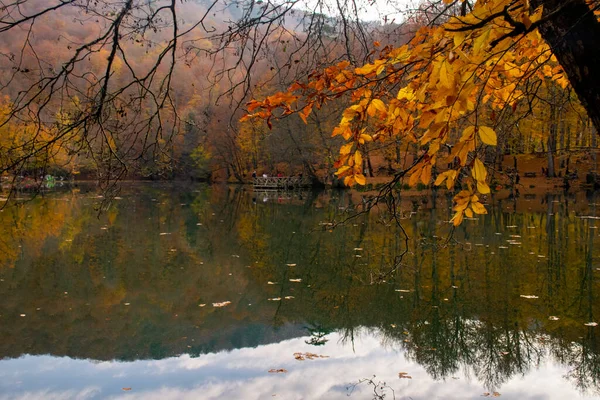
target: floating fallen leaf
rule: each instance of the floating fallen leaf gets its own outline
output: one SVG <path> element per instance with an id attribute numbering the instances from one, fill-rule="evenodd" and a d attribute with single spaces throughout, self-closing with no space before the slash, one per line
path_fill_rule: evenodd
<path id="1" fill-rule="evenodd" d="M 363 249 L 364 248 L 360 248 L 356 247 L 358 248 L 354 248 L 354 251 L 362 251 Z"/>
<path id="2" fill-rule="evenodd" d="M 228 305 L 231 304 L 231 301 L 226 301 L 222 302 L 212 303 L 213 307 L 223 307 Z"/>
<path id="3" fill-rule="evenodd" d="M 552 320 L 554 321 L 559 320 L 559 317 L 553 316 L 548 316 L 550 317 L 547 319 Z"/>
<path id="4" fill-rule="evenodd" d="M 395 289 L 396 292 L 403 292 L 407 293 L 411 291 L 410 290 L 402 289 Z"/>
<path id="5" fill-rule="evenodd" d="M 289 279 L 290 282 L 300 282 L 303 280 L 299 278 L 296 279 Z"/>
<path id="6" fill-rule="evenodd" d="M 121 389 L 124 391 L 130 391 L 133 389 L 130 387 L 125 387 Z"/>
<path id="7" fill-rule="evenodd" d="M 297 352 L 293 354 L 295 359 L 301 361 L 302 361 L 306 359 L 312 360 L 316 358 L 329 358 L 329 356 L 319 355 L 312 353 L 308 352 L 304 353 Z"/>
<path id="8" fill-rule="evenodd" d="M 356 254 L 355 257 L 357 258 L 361 258 L 362 256 L 363 255 Z"/>
<path id="9" fill-rule="evenodd" d="M 294 299 L 294 296 L 285 296 L 284 299 Z"/>
<path id="10" fill-rule="evenodd" d="M 207 305 L 205 304 L 200 304 L 197 306 L 201 307 L 205 307 Z"/>
<path id="11" fill-rule="evenodd" d="M 167 232 L 163 232 L 159 234 L 161 236 L 168 235 L 172 234 Z"/>
<path id="12" fill-rule="evenodd" d="M 267 284 L 270 285 L 275 285 L 279 283 L 275 282 L 268 281 Z"/>
<path id="13" fill-rule="evenodd" d="M 269 298 L 268 301 L 280 301 L 281 299 L 280 297 L 277 297 L 273 298 Z"/>
<path id="14" fill-rule="evenodd" d="M 520 295 L 520 297 L 530 299 L 536 299 L 540 297 L 533 295 L 532 295 Z"/>
<path id="15" fill-rule="evenodd" d="M 294 267 L 298 264 L 292 263 L 286 264 L 288 267 Z"/>
<path id="16" fill-rule="evenodd" d="M 412 377 L 407 374 L 409 373 L 403 372 L 399 372 L 399 378 L 402 379 L 412 379 Z"/>
<path id="17" fill-rule="evenodd" d="M 396 328 L 397 325 L 395 324 L 391 324 L 389 325 L 393 328 Z"/>
<path id="18" fill-rule="evenodd" d="M 289 372 L 285 369 L 281 368 L 279 369 L 271 369 L 267 372 L 272 373 L 284 373 Z"/>
<path id="19" fill-rule="evenodd" d="M 500 246 L 497 248 L 502 249 L 506 249 L 509 247 L 505 246 Z"/>
<path id="20" fill-rule="evenodd" d="M 129 303 L 124 303 L 125 306 L 129 306 L 131 304 Z"/>
<path id="21" fill-rule="evenodd" d="M 596 322 L 589 322 L 584 324 L 585 326 L 589 326 L 593 327 L 598 326 L 598 323 Z"/>
<path id="22" fill-rule="evenodd" d="M 24 317 L 27 315 L 25 314 L 20 314 L 20 317 Z"/>
<path id="23" fill-rule="evenodd" d="M 481 395 L 484 397 L 499 397 L 502 395 L 498 392 L 494 392 L 492 393 L 486 392 Z"/>

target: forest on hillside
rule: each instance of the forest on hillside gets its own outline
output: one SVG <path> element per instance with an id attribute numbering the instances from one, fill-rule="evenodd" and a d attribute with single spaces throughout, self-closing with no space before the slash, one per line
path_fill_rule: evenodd
<path id="1" fill-rule="evenodd" d="M 397 73 L 391 66 L 376 71 L 367 69 L 401 48 L 415 45 L 420 36 L 441 26 L 447 33 L 454 18 L 477 12 L 477 3 L 426 0 L 412 8 L 396 3 L 404 12 L 367 20 L 363 12 L 345 3 L 329 9 L 322 1 L 312 9 L 295 2 L 159 1 L 66 0 L 58 1 L 17 1 L 0 8 L 0 51 L 3 61 L 0 71 L 0 170 L 5 181 L 51 175 L 108 181 L 129 178 L 244 182 L 252 172 L 291 175 L 303 173 L 322 182 L 343 170 L 349 152 L 339 130 L 353 104 L 366 98 L 364 87 L 386 101 L 386 95 L 403 99 L 396 91 L 411 80 L 409 75 L 393 80 Z M 366 116 L 387 119 L 387 128 L 361 139 L 360 152 L 352 150 L 353 177 L 361 184 L 361 176 L 392 175 L 422 161 L 423 153 L 435 155 L 422 172 L 412 174 L 411 183 L 430 183 L 432 166 L 444 169 L 458 162 L 462 168 L 481 159 L 490 168 L 501 167 L 504 155 L 541 153 L 548 157 L 548 174 L 554 176 L 557 156 L 587 154 L 598 147 L 593 123 L 553 54 L 541 49 L 525 69 L 516 35 L 509 33 L 493 39 L 489 32 L 467 36 L 463 45 L 456 41 L 440 70 L 432 57 L 433 77 L 421 100 L 445 95 L 444 108 L 464 92 L 457 77 L 448 84 L 452 69 L 468 48 L 474 55 L 483 38 L 494 45 L 484 50 L 490 54 L 509 39 L 517 43 L 503 47 L 502 74 L 487 77 L 485 82 L 501 94 L 471 93 L 465 103 L 469 118 L 494 128 L 494 146 L 463 148 L 476 156 L 460 155 L 462 125 L 452 126 L 454 116 L 449 116 L 439 144 L 424 138 L 436 116 L 432 110 L 420 108 L 406 120 L 405 134 L 398 134 L 389 119 L 390 109 L 373 101 L 361 122 L 375 126 Z M 244 117 L 253 101 L 273 102 L 267 111 L 286 102 L 275 103 L 273 95 L 317 83 L 329 82 L 306 93 L 302 107 L 284 109 L 271 124 L 271 114 L 253 118 Z M 324 76 L 337 67 L 334 83 L 345 90 L 336 89 Z M 517 16 L 535 28 L 535 9 L 529 15 Z M 434 91 L 445 86 L 455 86 L 456 96 Z M 597 12 L 597 4 L 588 1 L 588 12 Z M 357 84 L 351 74 L 371 80 Z M 504 2 L 484 2 L 490 9 Z M 517 12 L 512 1 L 506 10 Z M 501 34 L 503 26 L 490 25 Z"/>

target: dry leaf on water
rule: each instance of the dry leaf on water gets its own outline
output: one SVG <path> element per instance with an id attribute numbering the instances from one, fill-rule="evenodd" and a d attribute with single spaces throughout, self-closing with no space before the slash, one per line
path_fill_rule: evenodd
<path id="1" fill-rule="evenodd" d="M 329 358 L 329 356 L 319 355 L 313 353 L 307 352 L 305 353 L 297 352 L 293 354 L 295 359 L 301 361 L 305 360 L 306 359 L 312 360 L 316 358 Z"/>
<path id="2" fill-rule="evenodd" d="M 222 302 L 212 303 L 213 307 L 223 307 L 228 305 L 231 304 L 231 301 L 226 301 Z"/>
<path id="3" fill-rule="evenodd" d="M 399 372 L 399 378 L 402 379 L 412 379 L 412 377 L 405 372 Z"/>
<path id="4" fill-rule="evenodd" d="M 279 369 L 271 369 L 267 372 L 272 373 L 284 373 L 289 372 L 285 369 L 281 368 Z"/>

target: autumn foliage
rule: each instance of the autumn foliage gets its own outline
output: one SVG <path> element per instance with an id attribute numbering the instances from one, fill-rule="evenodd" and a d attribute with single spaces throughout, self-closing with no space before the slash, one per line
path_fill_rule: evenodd
<path id="1" fill-rule="evenodd" d="M 365 184 L 362 163 L 363 149 L 367 143 L 375 141 L 383 144 L 398 139 L 416 144 L 420 150 L 414 163 L 406 172 L 409 185 L 434 183 L 452 189 L 458 184 L 462 188 L 456 196 L 453 223 L 459 225 L 464 216 L 487 213 L 479 199 L 490 192 L 485 156 L 487 147 L 497 145 L 498 137 L 496 127 L 521 104 L 531 102 L 537 93 L 530 88 L 551 85 L 566 89 L 569 82 L 548 46 L 535 28 L 542 15 L 542 8 L 531 10 L 528 1 L 491 0 L 476 2 L 471 12 L 463 16 L 457 14 L 438 26 L 421 27 L 410 42 L 400 47 L 385 46 L 371 62 L 357 67 L 345 61 L 312 73 L 306 81 L 294 83 L 286 92 L 274 94 L 261 101 L 254 100 L 249 103 L 247 119 L 256 117 L 265 119 L 269 125 L 274 117 L 280 118 L 295 112 L 305 121 L 312 111 L 347 94 L 351 101 L 332 133 L 343 137 L 346 143 L 340 148 L 336 175 L 344 179 L 346 185 Z M 452 167 L 440 173 L 438 164 Z"/>

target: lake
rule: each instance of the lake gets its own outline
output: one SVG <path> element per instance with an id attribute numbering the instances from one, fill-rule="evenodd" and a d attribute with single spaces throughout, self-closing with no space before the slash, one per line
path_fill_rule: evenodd
<path id="1" fill-rule="evenodd" d="M 363 194 L 353 191 L 300 192 L 279 194 L 254 193 L 250 187 L 124 183 L 121 192 L 108 204 L 92 186 L 55 190 L 0 211 L 0 399 L 474 399 L 497 397 L 505 399 L 555 399 L 600 398 L 600 258 L 595 249 L 600 243 L 600 200 L 581 192 L 575 196 L 553 195 L 490 199 L 489 214 L 466 220 L 454 231 L 450 226 L 452 198 L 443 192 L 424 198 L 403 198 L 397 205 L 399 228 L 385 206 L 363 213 Z"/>

